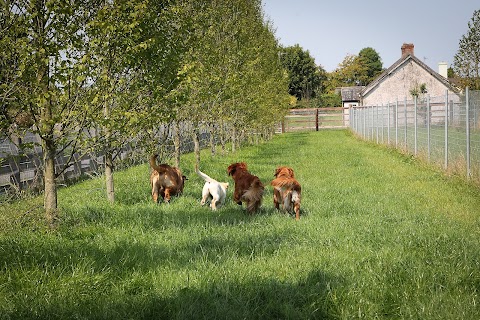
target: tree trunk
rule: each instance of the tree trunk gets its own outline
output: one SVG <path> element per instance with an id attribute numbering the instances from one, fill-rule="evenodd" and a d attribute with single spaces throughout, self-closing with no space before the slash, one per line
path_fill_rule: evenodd
<path id="1" fill-rule="evenodd" d="M 178 169 L 180 166 L 180 159 L 181 149 L 180 151 L 181 146 L 180 127 L 179 123 L 176 120 L 174 123 L 174 146 L 175 150 L 174 155 L 174 164 Z"/>
<path id="2" fill-rule="evenodd" d="M 221 123 L 220 128 L 221 132 L 219 133 L 221 146 L 221 152 L 222 156 L 225 156 L 226 152 L 226 135 L 225 124 L 223 123 Z"/>
<path id="3" fill-rule="evenodd" d="M 58 219 L 57 200 L 57 190 L 55 172 L 55 156 L 56 150 L 54 142 L 51 140 L 44 140 L 43 144 L 44 158 L 44 206 L 47 222 L 52 227 Z"/>
<path id="4" fill-rule="evenodd" d="M 110 203 L 113 203 L 115 196 L 114 191 L 113 168 L 114 170 L 113 163 L 113 159 L 111 141 L 111 130 L 107 127 L 104 128 L 105 132 L 105 144 L 106 142 L 105 149 L 105 172 L 107 199 Z M 110 116 L 110 108 L 109 101 L 105 99 L 104 104 L 104 111 L 103 109 L 105 119 L 108 119 Z"/>
<path id="5" fill-rule="evenodd" d="M 55 170 L 55 163 L 56 145 L 53 133 L 55 124 L 53 118 L 53 109 L 51 97 L 49 93 L 49 58 L 46 52 L 46 37 L 45 32 L 46 18 L 44 14 L 45 3 L 41 1 L 33 1 L 31 5 L 34 15 L 34 29 L 33 42 L 36 49 L 36 61 L 38 65 L 36 72 L 36 78 L 37 84 L 41 91 L 40 106 L 39 133 L 42 139 L 42 147 L 44 155 L 44 207 L 47 221 L 51 227 L 58 218 L 57 205 L 57 192 Z"/>
<path id="6" fill-rule="evenodd" d="M 199 138 L 198 129 L 199 128 L 195 127 L 193 129 L 193 136 L 194 148 L 195 160 L 196 168 L 199 168 L 200 166 L 200 143 Z"/>
<path id="7" fill-rule="evenodd" d="M 215 129 L 214 131 L 214 126 L 212 123 L 209 128 L 210 137 L 209 137 L 211 152 L 211 156 L 214 157 L 215 157 L 216 153 L 216 148 L 214 135 Z"/>
<path id="8" fill-rule="evenodd" d="M 113 159 L 112 155 L 110 151 L 107 151 L 105 155 L 105 174 L 106 184 L 107 198 L 110 203 L 113 203 L 115 199 L 114 185 L 113 172 Z"/>
<path id="9" fill-rule="evenodd" d="M 236 151 L 236 145 L 237 135 L 237 131 L 234 125 L 232 128 L 231 141 L 233 142 L 231 143 L 232 147 L 232 153 L 235 153 Z"/>

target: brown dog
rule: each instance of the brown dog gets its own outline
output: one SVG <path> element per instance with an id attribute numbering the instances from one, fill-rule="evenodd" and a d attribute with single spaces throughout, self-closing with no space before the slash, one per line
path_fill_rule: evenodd
<path id="1" fill-rule="evenodd" d="M 264 191 L 264 187 L 262 183 L 258 177 L 253 175 L 248 172 L 246 163 L 242 162 L 240 163 L 234 163 L 230 165 L 227 169 L 228 175 L 232 176 L 235 183 L 235 188 L 233 196 L 233 199 L 237 204 L 242 205 L 242 202 L 245 202 L 247 210 L 250 214 L 254 213 L 260 208 Z"/>
<path id="2" fill-rule="evenodd" d="M 299 183 L 295 178 L 293 169 L 285 166 L 281 166 L 276 169 L 274 176 L 276 177 L 271 183 L 274 193 L 273 197 L 274 203 L 276 209 L 280 209 L 280 203 L 282 203 L 282 209 L 288 212 L 292 212 L 292 206 L 296 216 L 296 220 L 299 220 L 300 211 L 301 195 L 301 187 Z"/>
<path id="3" fill-rule="evenodd" d="M 158 204 L 158 199 L 159 195 L 168 203 L 171 197 L 171 196 L 179 194 L 183 192 L 184 184 L 186 178 L 178 168 L 174 167 L 164 164 L 157 165 L 156 162 L 158 155 L 152 155 L 150 159 L 150 165 L 153 170 L 150 178 L 152 190 L 152 197 L 154 202 Z"/>

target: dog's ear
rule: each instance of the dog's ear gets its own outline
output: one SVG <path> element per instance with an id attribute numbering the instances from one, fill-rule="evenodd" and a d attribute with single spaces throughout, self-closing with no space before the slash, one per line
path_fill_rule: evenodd
<path id="1" fill-rule="evenodd" d="M 230 164 L 232 165 L 228 166 L 227 171 L 228 175 L 231 176 L 234 174 L 236 168 L 236 164 Z"/>
<path id="2" fill-rule="evenodd" d="M 289 173 L 292 179 L 293 177 L 294 179 L 294 172 L 292 168 L 288 168 Z"/>
<path id="3" fill-rule="evenodd" d="M 281 170 L 281 167 L 278 167 L 275 171 L 274 176 L 277 177 L 277 176 Z"/>

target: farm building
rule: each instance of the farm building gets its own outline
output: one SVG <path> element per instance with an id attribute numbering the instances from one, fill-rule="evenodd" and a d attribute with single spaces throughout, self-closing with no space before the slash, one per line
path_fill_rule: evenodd
<path id="1" fill-rule="evenodd" d="M 343 87 L 339 88 L 342 100 L 342 106 L 345 108 L 356 107 L 360 105 L 360 95 L 365 86 L 353 86 L 349 87 Z"/>
<path id="2" fill-rule="evenodd" d="M 439 63 L 439 72 L 434 71 L 414 55 L 414 44 L 403 44 L 401 48 L 401 58 L 398 60 L 364 88 L 360 93 L 361 105 L 366 106 L 371 106 L 392 103 L 398 100 L 402 101 L 406 99 L 410 100 L 413 99 L 412 93 L 416 93 L 420 96 L 441 97 L 445 96 L 447 89 L 449 96 L 449 100 L 458 101 L 458 96 L 460 90 L 450 83 L 447 78 L 447 63 L 443 62 Z"/>

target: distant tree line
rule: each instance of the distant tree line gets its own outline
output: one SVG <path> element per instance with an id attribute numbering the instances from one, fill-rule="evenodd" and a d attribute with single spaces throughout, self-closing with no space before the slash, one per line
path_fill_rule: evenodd
<path id="1" fill-rule="evenodd" d="M 296 99 L 295 107 L 332 107 L 341 106 L 341 97 L 336 89 L 341 87 L 356 86 L 365 86 L 383 71 L 381 59 L 378 53 L 373 49 L 369 47 L 361 50 L 358 55 L 347 55 L 343 61 L 334 71 L 330 73 L 325 71 L 322 66 L 317 66 L 314 59 L 310 55 L 309 51 L 304 50 L 299 45 L 283 48 L 280 54 L 282 64 L 288 72 L 289 76 L 289 94 Z"/>

